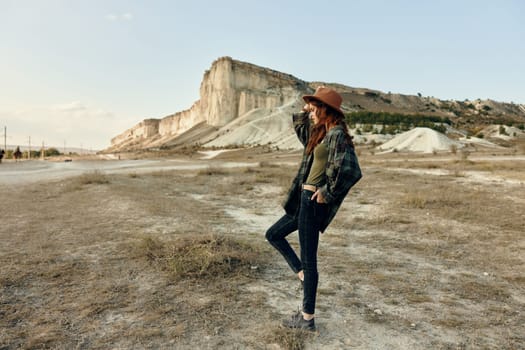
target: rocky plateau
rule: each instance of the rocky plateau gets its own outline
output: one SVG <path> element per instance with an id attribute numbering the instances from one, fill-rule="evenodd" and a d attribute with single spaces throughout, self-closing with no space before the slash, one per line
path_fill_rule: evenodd
<path id="1" fill-rule="evenodd" d="M 103 152 L 108 153 L 143 150 L 168 149 L 184 146 L 197 145 L 207 147 L 228 147 L 258 145 L 270 145 L 281 148 L 297 148 L 301 147 L 293 132 L 290 115 L 303 106 L 302 95 L 314 93 L 316 86 L 323 85 L 334 87 L 343 97 L 343 110 L 348 113 L 363 111 L 395 113 L 448 117 L 456 128 L 477 126 L 481 128 L 494 124 L 525 123 L 525 105 L 477 99 L 472 101 L 443 100 L 433 97 L 427 97 L 420 95 L 406 95 L 325 82 L 307 82 L 288 74 L 233 59 L 229 57 L 221 57 L 212 63 L 211 68 L 204 73 L 200 88 L 200 98 L 190 108 L 159 119 L 155 118 L 145 119 L 112 139 L 110 147 Z"/>

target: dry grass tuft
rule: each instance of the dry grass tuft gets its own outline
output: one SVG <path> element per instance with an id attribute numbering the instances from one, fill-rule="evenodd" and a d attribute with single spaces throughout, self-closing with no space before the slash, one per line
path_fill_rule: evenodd
<path id="1" fill-rule="evenodd" d="M 300 350 L 304 349 L 306 340 L 313 335 L 312 332 L 304 330 L 295 330 L 282 328 L 278 327 L 269 337 L 268 341 L 272 343 L 277 343 L 281 348 L 289 350 Z"/>
<path id="2" fill-rule="evenodd" d="M 262 168 L 277 168 L 280 166 L 277 164 L 266 161 L 262 161 L 260 162 L 259 163 L 259 167 Z"/>
<path id="3" fill-rule="evenodd" d="M 225 175 L 229 174 L 228 170 L 222 168 L 212 167 L 208 167 L 208 168 L 197 171 L 197 175 L 203 176 L 202 175 L 210 176 L 217 175 Z"/>
<path id="4" fill-rule="evenodd" d="M 439 188 L 423 191 L 410 191 L 400 198 L 400 203 L 402 207 L 416 209 L 446 208 L 456 208 L 466 204 L 469 198 L 450 190 Z"/>
<path id="5" fill-rule="evenodd" d="M 140 242 L 139 247 L 143 255 L 148 261 L 167 273 L 172 278 L 176 280 L 185 279 L 216 278 L 229 276 L 245 272 L 258 270 L 261 263 L 257 249 L 245 242 L 224 236 L 217 236 L 211 235 L 206 237 L 192 238 L 183 238 L 167 243 L 151 237 L 146 237 Z"/>
<path id="6" fill-rule="evenodd" d="M 64 188 L 65 192 L 73 192 L 82 190 L 84 186 L 89 185 L 105 185 L 110 183 L 110 180 L 108 176 L 99 170 L 95 170 L 95 171 L 83 174 L 74 178 L 67 182 Z"/>
<path id="7" fill-rule="evenodd" d="M 77 180 L 80 185 L 99 184 L 106 184 L 110 183 L 109 178 L 105 174 L 98 170 L 95 170 L 95 171 L 88 173 L 82 175 L 77 178 Z"/>

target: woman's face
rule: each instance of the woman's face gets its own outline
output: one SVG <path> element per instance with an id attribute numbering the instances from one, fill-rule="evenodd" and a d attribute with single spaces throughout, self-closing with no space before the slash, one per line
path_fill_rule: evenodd
<path id="1" fill-rule="evenodd" d="M 320 111 L 319 107 L 316 106 L 312 104 L 310 104 L 310 118 L 312 121 L 314 125 L 316 125 L 318 124 L 320 120 L 320 115 L 319 117 Z"/>

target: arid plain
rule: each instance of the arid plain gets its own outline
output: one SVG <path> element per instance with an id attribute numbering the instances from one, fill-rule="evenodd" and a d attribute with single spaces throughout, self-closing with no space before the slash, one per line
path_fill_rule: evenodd
<path id="1" fill-rule="evenodd" d="M 257 148 L 224 152 L 208 160 L 200 153 L 167 155 L 161 162 L 194 165 L 182 167 L 128 163 L 117 171 L 94 167 L 62 177 L 49 176 L 37 181 L 0 182 L 0 199 L 3 204 L 0 231 L 0 349 L 364 349 L 525 349 L 525 159 L 523 147 L 494 152 L 448 152 L 425 155 L 394 153 L 378 155 L 365 148 L 358 149 L 364 177 L 351 191 L 331 227 L 322 235 L 319 250 L 320 279 L 317 316 L 318 333 L 303 334 L 279 328 L 280 320 L 299 308 L 301 297 L 300 284 L 275 250 L 264 239 L 265 230 L 283 213 L 280 205 L 300 160 L 300 153 Z M 297 233 L 289 237 L 297 248 Z"/>

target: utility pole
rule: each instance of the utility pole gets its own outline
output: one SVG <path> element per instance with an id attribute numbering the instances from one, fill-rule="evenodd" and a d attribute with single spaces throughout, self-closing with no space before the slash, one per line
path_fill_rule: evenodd
<path id="1" fill-rule="evenodd" d="M 43 142 L 42 140 L 41 158 L 41 160 L 44 160 L 45 154 L 44 140 Z"/>
<path id="2" fill-rule="evenodd" d="M 64 140 L 64 146 L 63 153 L 65 156 L 66 152 L 66 140 Z"/>
<path id="3" fill-rule="evenodd" d="M 32 159 L 31 158 L 31 136 L 29 136 L 29 141 L 28 156 L 28 160 Z"/>
<path id="4" fill-rule="evenodd" d="M 4 126 L 4 151 L 7 152 L 7 147 L 6 143 L 7 135 L 7 128 L 8 127 Z"/>

